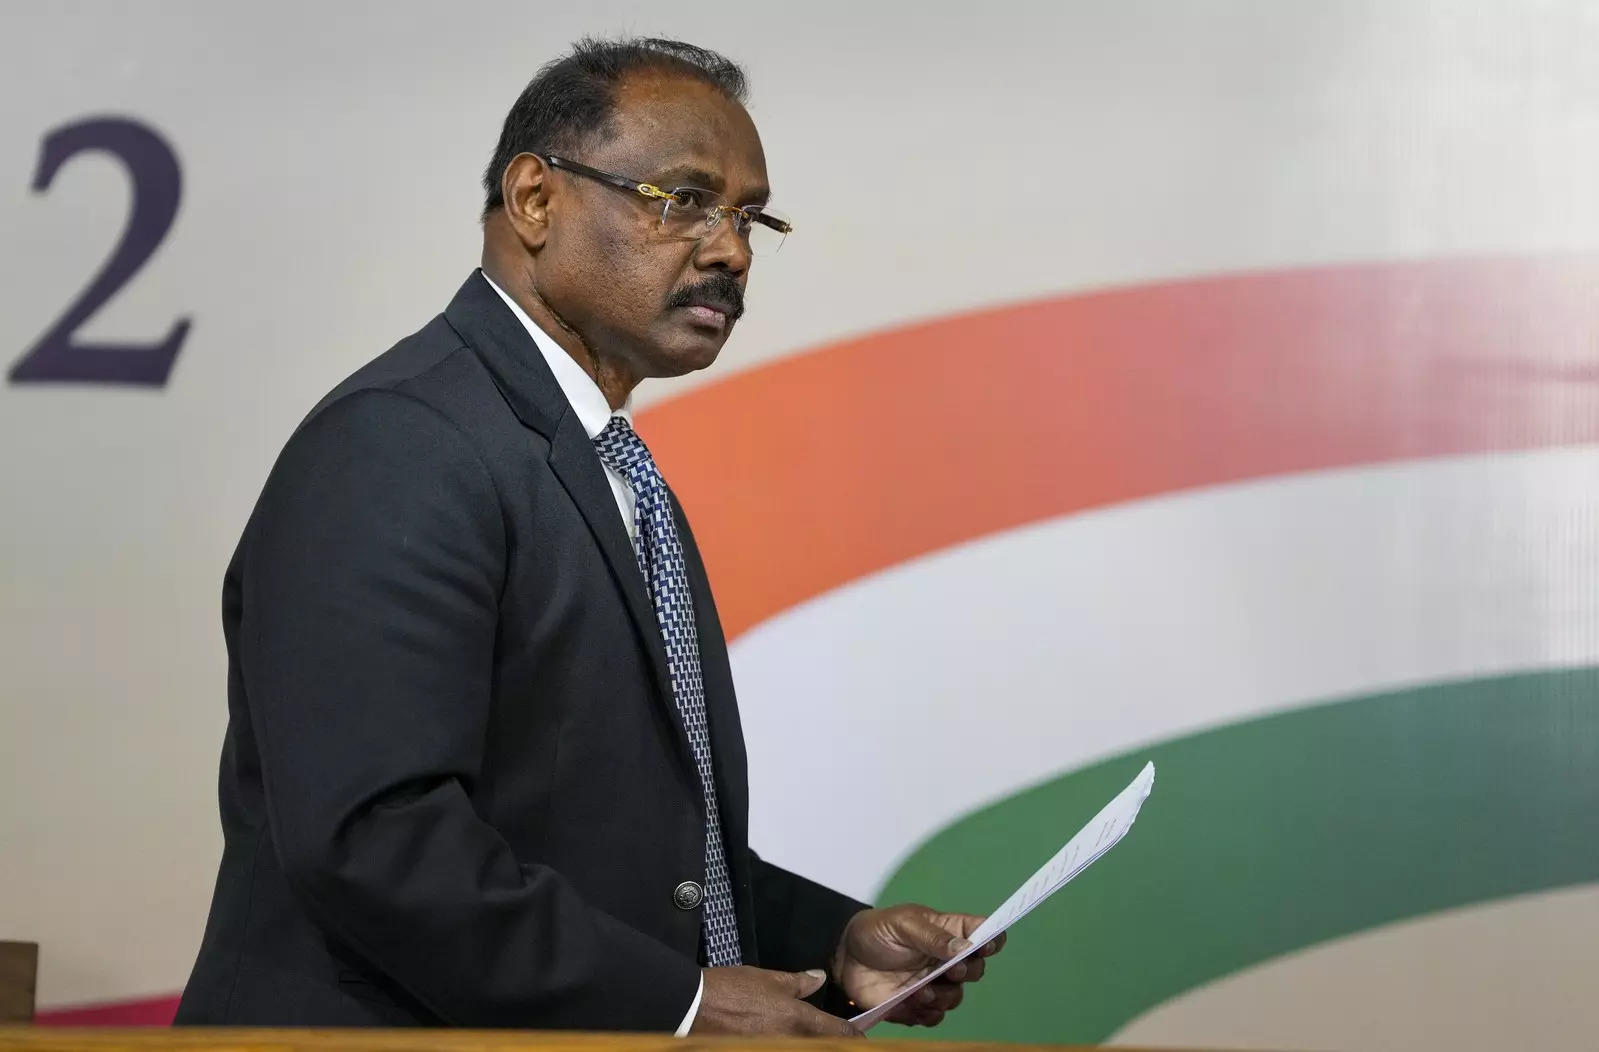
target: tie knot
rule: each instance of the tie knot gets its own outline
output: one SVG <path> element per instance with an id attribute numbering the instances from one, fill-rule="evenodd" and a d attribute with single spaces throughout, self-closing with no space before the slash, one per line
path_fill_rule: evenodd
<path id="1" fill-rule="evenodd" d="M 639 491 L 658 475 L 649 450 L 624 417 L 613 415 L 603 430 L 594 440 L 596 451 L 603 460 L 630 482 L 635 491 Z"/>

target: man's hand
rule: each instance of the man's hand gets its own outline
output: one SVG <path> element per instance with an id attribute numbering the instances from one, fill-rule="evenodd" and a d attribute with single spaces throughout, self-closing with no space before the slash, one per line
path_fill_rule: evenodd
<path id="1" fill-rule="evenodd" d="M 968 936 L 977 929 L 985 918 L 964 914 L 940 913 L 921 905 L 905 904 L 887 908 L 866 910 L 855 915 L 847 924 L 832 962 L 832 975 L 862 1012 L 882 1003 L 900 988 L 966 948 Z M 1006 937 L 1002 934 L 900 1004 L 885 1017 L 889 1021 L 912 1025 L 936 1026 L 963 999 L 963 983 L 978 981 L 986 968 L 985 959 L 1002 949 Z"/>
<path id="2" fill-rule="evenodd" d="M 743 966 L 704 969 L 704 991 L 698 1012 L 690 1029 L 690 1034 L 770 1034 L 845 1037 L 862 1036 L 844 1020 L 819 1010 L 801 1000 L 819 990 L 827 978 L 822 970 L 792 973 Z"/>

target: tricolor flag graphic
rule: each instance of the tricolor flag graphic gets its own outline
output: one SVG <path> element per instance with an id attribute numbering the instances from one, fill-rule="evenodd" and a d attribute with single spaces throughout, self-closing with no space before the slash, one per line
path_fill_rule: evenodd
<path id="1" fill-rule="evenodd" d="M 997 901 L 1148 758 L 1162 770 L 1162 791 L 1126 845 L 1018 929 L 1001 967 L 934 1036 L 1040 1040 L 1400 1045 L 1456 1032 L 1474 1048 L 1542 1008 L 1569 1022 L 1599 950 L 1599 263 L 1558 258 L 1386 263 L 1226 276 L 1080 294 L 993 309 L 860 338 L 751 370 L 649 410 L 641 422 L 696 525 L 730 636 L 751 752 L 754 840 L 771 854 L 860 894 L 983 910 Z"/>

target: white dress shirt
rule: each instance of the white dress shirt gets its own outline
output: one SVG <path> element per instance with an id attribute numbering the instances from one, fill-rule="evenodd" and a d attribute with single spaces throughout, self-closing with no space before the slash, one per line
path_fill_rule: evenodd
<path id="1" fill-rule="evenodd" d="M 631 423 L 630 400 L 617 410 L 612 410 L 606 397 L 597 384 L 555 340 L 539 327 L 508 294 L 484 273 L 485 279 L 506 304 L 527 331 L 548 365 L 564 395 L 592 440 L 598 437 L 614 414 Z M 638 542 L 635 530 L 635 496 L 629 483 L 607 463 L 601 461 L 629 537 L 636 547 Z M 687 1034 L 697 1014 L 703 995 L 704 979 L 702 974 L 698 991 L 675 1035 L 681 1037 Z"/>

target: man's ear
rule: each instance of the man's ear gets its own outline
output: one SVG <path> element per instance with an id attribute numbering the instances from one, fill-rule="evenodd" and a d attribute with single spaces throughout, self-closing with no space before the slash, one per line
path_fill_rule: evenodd
<path id="1" fill-rule="evenodd" d="M 501 190 L 506 216 L 517 236 L 528 251 L 535 252 L 541 248 L 548 234 L 549 218 L 550 168 L 542 159 L 532 153 L 522 153 L 513 158 L 502 173 Z"/>

